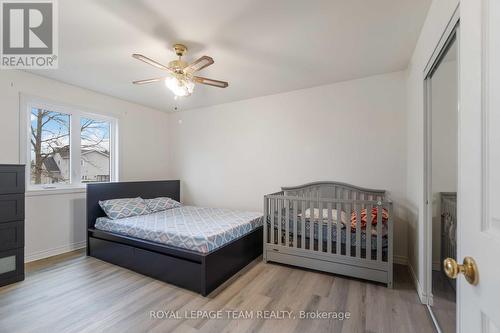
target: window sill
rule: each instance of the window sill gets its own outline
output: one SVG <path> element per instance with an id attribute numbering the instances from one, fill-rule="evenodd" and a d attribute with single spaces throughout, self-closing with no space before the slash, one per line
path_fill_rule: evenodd
<path id="1" fill-rule="evenodd" d="M 26 197 L 44 196 L 49 195 L 72 194 L 82 193 L 86 193 L 86 187 L 84 184 L 83 186 L 79 186 L 60 188 L 62 187 L 56 188 L 28 188 L 26 191 Z"/>

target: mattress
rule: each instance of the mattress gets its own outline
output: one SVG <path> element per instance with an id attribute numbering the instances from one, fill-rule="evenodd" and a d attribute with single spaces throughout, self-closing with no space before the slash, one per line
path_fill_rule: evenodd
<path id="1" fill-rule="evenodd" d="M 262 214 L 257 212 L 248 212 L 228 209 L 187 206 L 180 207 L 145 215 L 137 216 L 114 220 L 104 217 L 96 218 L 95 228 L 101 230 L 115 233 L 194 251 L 201 253 L 208 253 L 252 231 L 262 225 Z"/>

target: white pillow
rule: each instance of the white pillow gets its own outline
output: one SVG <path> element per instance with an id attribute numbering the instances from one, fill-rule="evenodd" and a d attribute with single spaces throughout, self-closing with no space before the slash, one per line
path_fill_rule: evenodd
<path id="1" fill-rule="evenodd" d="M 317 220 L 320 218 L 320 212 L 318 208 L 314 208 L 313 213 L 313 218 Z M 322 219 L 324 220 L 328 220 L 328 209 L 323 207 L 322 212 Z M 337 221 L 337 210 L 332 208 L 331 213 L 332 221 Z M 346 220 L 346 215 L 344 211 L 341 211 L 341 221 L 344 225 L 346 223 L 347 219 Z M 306 219 L 310 219 L 311 217 L 311 211 L 309 207 L 307 210 L 306 208 L 305 215 L 304 213 Z M 298 214 L 301 215 L 303 214 Z"/>
<path id="2" fill-rule="evenodd" d="M 148 207 L 151 212 L 157 212 L 179 207 L 182 205 L 177 201 L 167 197 L 157 197 L 159 198 L 149 199 L 145 199 L 145 201 Z"/>
<path id="3" fill-rule="evenodd" d="M 99 201 L 99 204 L 108 217 L 113 220 L 123 218 L 147 214 L 151 213 L 143 198 L 137 197 L 135 198 L 128 198 L 114 199 L 102 201 Z"/>

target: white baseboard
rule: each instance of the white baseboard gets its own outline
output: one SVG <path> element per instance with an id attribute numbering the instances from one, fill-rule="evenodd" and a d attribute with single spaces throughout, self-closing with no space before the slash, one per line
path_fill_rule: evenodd
<path id="1" fill-rule="evenodd" d="M 25 263 L 33 261 L 38 260 L 72 251 L 86 247 L 86 240 L 81 242 L 73 243 L 55 248 L 36 252 L 30 254 L 26 254 L 25 259 Z M 393 263 L 401 265 L 408 265 L 408 257 L 399 255 L 393 255 Z"/>
<path id="2" fill-rule="evenodd" d="M 420 284 L 420 283 L 411 264 L 408 264 L 410 274 L 414 282 L 417 293 L 421 303 L 424 304 L 428 304 L 428 300 L 427 296 L 422 287 Z"/>
<path id="3" fill-rule="evenodd" d="M 69 244 L 54 248 L 46 250 L 39 251 L 27 254 L 26 253 L 25 259 L 25 263 L 31 262 L 33 261 L 42 259 L 72 251 L 86 247 L 86 241 L 81 241 L 83 242 L 78 242 Z"/>
<path id="4" fill-rule="evenodd" d="M 393 263 L 395 264 L 404 265 L 408 265 L 408 258 L 405 256 L 397 255 L 393 255 Z"/>
<path id="5" fill-rule="evenodd" d="M 396 264 L 404 265 L 408 266 L 412 280 L 413 280 L 418 296 L 422 304 L 427 304 L 428 301 L 432 301 L 432 296 L 430 299 L 423 291 L 423 289 L 418 280 L 413 268 L 409 262 L 408 258 L 406 256 L 394 255 L 393 258 L 393 263 Z"/>

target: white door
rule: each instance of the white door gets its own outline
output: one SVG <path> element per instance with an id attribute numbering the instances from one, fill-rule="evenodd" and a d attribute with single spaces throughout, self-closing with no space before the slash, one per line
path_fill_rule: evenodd
<path id="1" fill-rule="evenodd" d="M 459 201 L 458 260 L 460 264 L 465 256 L 469 256 L 476 260 L 480 279 L 475 287 L 467 282 L 463 275 L 458 277 L 458 326 L 461 332 L 500 332 L 500 0 L 462 0 L 460 6 L 461 25 L 460 42 L 460 74 L 459 155 Z"/>

